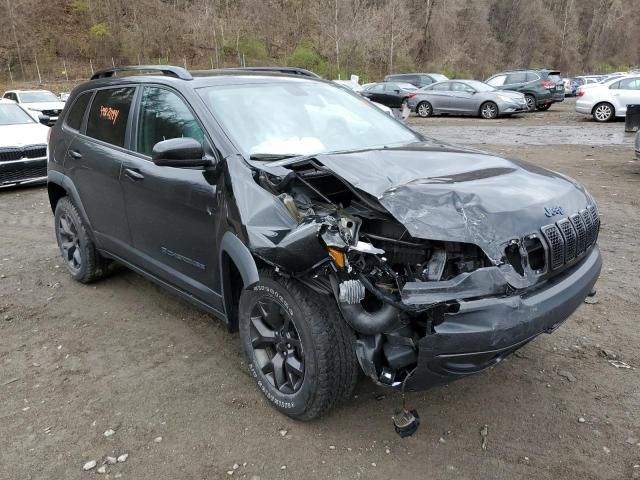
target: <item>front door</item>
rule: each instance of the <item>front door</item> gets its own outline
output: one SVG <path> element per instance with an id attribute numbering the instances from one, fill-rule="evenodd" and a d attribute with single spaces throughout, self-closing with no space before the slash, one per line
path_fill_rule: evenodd
<path id="1" fill-rule="evenodd" d="M 124 160 L 121 178 L 133 246 L 137 257 L 136 263 L 149 272 L 217 309 L 222 311 L 219 284 L 215 218 L 217 214 L 216 187 L 207 181 L 204 170 L 199 169 L 160 167 L 151 162 L 152 149 L 157 142 L 173 138 L 190 137 L 203 143 L 206 151 L 211 150 L 203 129 L 186 103 L 177 93 L 164 87 L 146 86 L 142 89 L 131 148 L 137 153 Z"/>

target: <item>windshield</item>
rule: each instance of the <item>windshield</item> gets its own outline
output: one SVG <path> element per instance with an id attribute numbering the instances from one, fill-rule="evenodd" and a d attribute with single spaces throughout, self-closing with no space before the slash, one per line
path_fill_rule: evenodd
<path id="1" fill-rule="evenodd" d="M 16 104 L 0 104 L 0 125 L 15 125 L 22 124 L 35 123 L 35 120 Z"/>
<path id="2" fill-rule="evenodd" d="M 481 92 L 492 91 L 496 90 L 495 88 L 483 82 L 478 81 L 474 80 L 469 80 L 464 82 L 466 84 L 475 89 L 476 91 Z"/>
<path id="3" fill-rule="evenodd" d="M 197 91 L 213 113 L 243 150 L 250 155 L 260 156 L 275 155 L 308 155 L 338 151 L 366 149 L 400 145 L 420 141 L 417 135 L 366 100 L 342 88 L 318 82 L 304 81 L 288 81 L 277 83 L 206 87 Z"/>
<path id="4" fill-rule="evenodd" d="M 20 92 L 19 95 L 21 103 L 30 103 L 53 102 L 60 102 L 59 98 L 55 96 L 52 92 L 46 91 L 34 91 L 32 92 Z"/>

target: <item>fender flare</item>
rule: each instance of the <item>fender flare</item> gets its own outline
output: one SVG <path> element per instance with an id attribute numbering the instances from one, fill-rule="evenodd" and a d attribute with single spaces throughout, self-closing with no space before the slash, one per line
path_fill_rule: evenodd
<path id="1" fill-rule="evenodd" d="M 48 185 L 53 184 L 63 189 L 72 200 L 79 212 L 85 224 L 88 228 L 89 234 L 94 242 L 99 245 L 93 234 L 93 228 L 79 195 L 77 189 L 70 178 L 62 173 L 55 170 L 48 170 Z M 50 205 L 54 214 L 55 214 L 55 208 L 50 198 Z"/>
<path id="2" fill-rule="evenodd" d="M 241 277 L 244 291 L 259 281 L 259 275 L 256 263 L 250 251 L 240 239 L 231 231 L 224 232 L 224 234 L 220 243 L 219 253 L 220 289 L 222 296 L 225 317 L 228 325 L 231 331 L 237 330 L 237 306 L 235 302 L 239 297 L 239 292 L 233 292 L 231 278 L 229 268 L 231 262 L 234 265 Z"/>

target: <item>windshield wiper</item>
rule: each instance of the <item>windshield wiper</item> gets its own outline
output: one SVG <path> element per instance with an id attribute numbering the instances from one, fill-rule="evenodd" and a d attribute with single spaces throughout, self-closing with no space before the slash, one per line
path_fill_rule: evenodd
<path id="1" fill-rule="evenodd" d="M 302 156 L 299 154 L 281 154 L 259 153 L 255 153 L 250 155 L 250 160 L 267 161 L 273 161 Z"/>

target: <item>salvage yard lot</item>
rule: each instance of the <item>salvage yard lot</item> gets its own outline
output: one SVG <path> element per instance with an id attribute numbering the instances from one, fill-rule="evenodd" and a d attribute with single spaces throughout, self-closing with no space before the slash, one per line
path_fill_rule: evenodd
<path id="1" fill-rule="evenodd" d="M 85 462 L 128 453 L 127 462 L 107 466 L 107 478 L 153 479 L 274 478 L 376 478 L 487 479 L 540 478 L 621 479 L 640 476 L 640 427 L 640 370 L 612 366 L 612 357 L 639 368 L 640 255 L 640 163 L 633 160 L 632 136 L 623 134 L 623 122 L 599 125 L 574 112 L 574 101 L 566 101 L 547 112 L 491 121 L 468 118 L 410 118 L 410 126 L 444 141 L 457 142 L 528 161 L 576 177 L 596 196 L 603 219 L 599 242 L 605 259 L 595 303 L 583 305 L 555 334 L 541 336 L 494 369 L 450 385 L 407 396 L 408 407 L 418 409 L 423 423 L 415 436 L 401 440 L 393 430 L 390 417 L 401 402 L 400 396 L 362 379 L 350 403 L 313 423 L 297 423 L 277 413 L 268 405 L 247 372 L 237 334 L 230 334 L 222 324 L 124 268 L 104 281 L 87 286 L 73 282 L 62 265 L 53 233 L 52 216 L 44 187 L 0 190 L 0 419 L 0 479 L 82 479 L 100 475 L 81 471 Z M 483 425 L 487 425 L 486 450 L 481 449 Z M 105 438 L 108 428 L 116 432 Z"/>

